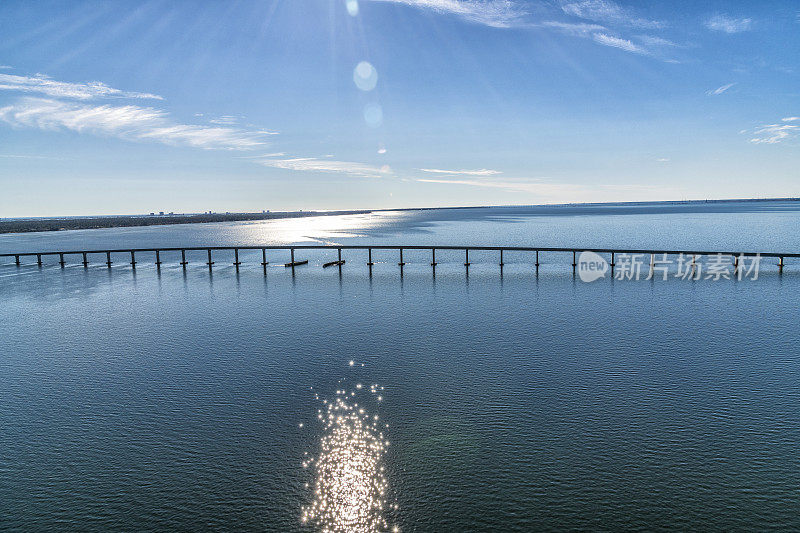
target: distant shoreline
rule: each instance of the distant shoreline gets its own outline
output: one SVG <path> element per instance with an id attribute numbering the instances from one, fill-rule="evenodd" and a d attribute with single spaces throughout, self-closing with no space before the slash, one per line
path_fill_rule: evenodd
<path id="1" fill-rule="evenodd" d="M 153 226 L 184 224 L 267 220 L 318 216 L 335 215 L 368 214 L 372 210 L 348 210 L 344 211 L 326 211 L 322 212 L 310 211 L 250 213 L 221 213 L 154 215 L 124 215 L 46 218 L 10 219 L 0 219 L 0 234 L 13 233 L 45 232 L 74 230 Z"/>
<path id="2" fill-rule="evenodd" d="M 324 216 L 351 215 L 396 211 L 414 211 L 462 209 L 507 208 L 545 208 L 619 206 L 678 205 L 692 205 L 757 202 L 800 202 L 800 198 L 787 197 L 780 198 L 694 200 L 635 202 L 608 202 L 482 206 L 434 207 L 324 211 L 292 211 L 282 212 L 236 213 L 155 214 L 145 215 L 110 215 L 63 217 L 0 218 L 0 234 L 41 232 L 128 227 L 159 226 L 164 225 L 268 220 Z"/>

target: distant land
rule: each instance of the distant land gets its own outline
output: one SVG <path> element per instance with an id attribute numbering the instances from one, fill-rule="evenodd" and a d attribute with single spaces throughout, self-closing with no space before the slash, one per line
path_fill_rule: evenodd
<path id="1" fill-rule="evenodd" d="M 755 202 L 800 202 L 800 198 L 760 198 L 755 199 L 684 200 L 680 201 L 583 203 L 540 204 L 534 205 L 439 207 L 324 211 L 268 211 L 252 213 L 214 212 L 187 214 L 161 213 L 155 214 L 58 217 L 0 218 L 0 234 L 9 233 L 40 232 L 74 230 L 182 224 L 249 221 L 324 216 L 363 214 L 394 211 L 421 211 L 439 209 L 479 209 L 493 207 L 537 208 L 623 206 L 694 205 Z"/>

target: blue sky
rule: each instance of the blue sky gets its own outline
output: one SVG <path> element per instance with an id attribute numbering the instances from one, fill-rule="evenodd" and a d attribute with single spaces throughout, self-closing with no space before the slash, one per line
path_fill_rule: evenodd
<path id="1" fill-rule="evenodd" d="M 124 213 L 325 209 L 800 196 L 800 3 L 787 1 L 727 1 L 613 2 L 609 0 L 295 0 L 34 2 L 6 0 L 0 4 L 0 217 Z"/>

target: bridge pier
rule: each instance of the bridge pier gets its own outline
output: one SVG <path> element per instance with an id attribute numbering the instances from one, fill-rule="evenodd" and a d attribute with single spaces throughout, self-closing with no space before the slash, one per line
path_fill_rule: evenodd
<path id="1" fill-rule="evenodd" d="M 264 248 L 262 248 L 262 261 L 261 265 L 264 267 L 265 267 L 269 264 L 266 260 L 266 249 Z"/>
<path id="2" fill-rule="evenodd" d="M 64 253 L 59 253 L 59 263 L 62 269 L 63 268 L 65 267 Z"/>
<path id="3" fill-rule="evenodd" d="M 156 255 L 156 260 L 155 265 L 159 271 L 162 263 L 160 260 L 160 251 L 158 250 L 157 249 L 155 253 Z"/>
<path id="4" fill-rule="evenodd" d="M 182 266 L 184 270 L 186 270 L 186 266 L 188 263 L 186 260 L 185 253 L 186 253 L 185 249 L 182 249 L 181 252 L 181 261 L 180 265 Z"/>
<path id="5" fill-rule="evenodd" d="M 779 257 L 778 268 L 779 266 L 779 273 L 782 274 L 784 265 L 784 257 L 780 256 L 782 257 Z"/>
<path id="6" fill-rule="evenodd" d="M 465 249 L 465 261 L 464 266 L 468 268 L 470 265 L 471 264 L 469 260 L 469 248 Z"/>
<path id="7" fill-rule="evenodd" d="M 41 254 L 37 254 L 37 266 L 41 267 L 42 265 L 42 258 Z"/>
<path id="8" fill-rule="evenodd" d="M 432 256 L 431 266 L 435 268 L 437 265 L 438 264 L 436 260 L 436 248 L 431 248 Z"/>
<path id="9" fill-rule="evenodd" d="M 399 249 L 400 256 L 400 260 L 398 264 L 398 265 L 402 267 L 406 264 L 403 259 L 403 249 L 401 246 Z"/>
<path id="10" fill-rule="evenodd" d="M 210 270 L 211 270 L 214 263 L 212 260 L 212 252 L 210 248 L 208 249 L 207 250 L 207 254 L 208 260 L 206 264 L 208 265 L 209 269 Z"/>
<path id="11" fill-rule="evenodd" d="M 108 268 L 111 268 L 112 263 L 111 258 L 111 253 L 112 252 L 108 251 L 106 253 L 106 264 Z"/>
<path id="12" fill-rule="evenodd" d="M 373 262 L 372 259 L 372 248 L 368 248 L 368 260 L 367 265 L 371 267 L 375 264 Z"/>
<path id="13" fill-rule="evenodd" d="M 504 251 L 502 248 L 500 251 L 500 261 L 499 266 L 501 267 L 501 271 L 504 266 L 504 261 L 503 254 L 504 256 Z"/>
<path id="14" fill-rule="evenodd" d="M 130 252 L 131 260 L 130 264 L 131 264 L 133 270 L 135 270 L 136 266 L 135 253 L 132 249 Z"/>
<path id="15" fill-rule="evenodd" d="M 88 266 L 88 261 L 87 254 L 86 252 L 82 252 L 83 264 L 84 268 L 87 268 Z"/>
<path id="16" fill-rule="evenodd" d="M 539 259 L 539 250 L 536 250 L 535 253 L 535 265 L 537 272 L 538 272 L 540 264 Z"/>
<path id="17" fill-rule="evenodd" d="M 238 252 L 238 248 L 235 248 L 234 250 L 235 260 L 233 264 L 235 266 L 236 266 L 238 270 L 239 265 L 240 267 L 241 262 L 239 261 Z"/>

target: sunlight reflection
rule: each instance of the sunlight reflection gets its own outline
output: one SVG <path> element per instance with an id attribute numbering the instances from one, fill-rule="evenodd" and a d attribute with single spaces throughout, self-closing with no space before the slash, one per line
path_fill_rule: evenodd
<path id="1" fill-rule="evenodd" d="M 324 244 L 335 244 L 334 239 L 352 238 L 364 236 L 364 231 L 387 225 L 397 218 L 398 213 L 393 213 L 391 218 L 388 212 L 378 214 L 333 215 L 265 220 L 238 226 L 237 233 L 242 233 L 240 239 L 255 242 L 261 242 L 274 245 L 307 242 L 312 242 Z"/>
<path id="2" fill-rule="evenodd" d="M 335 401 L 322 401 L 327 409 L 318 411 L 317 418 L 323 423 L 324 433 L 320 440 L 319 454 L 306 460 L 302 467 L 314 469 L 313 502 L 302 509 L 302 522 L 325 532 L 369 532 L 390 531 L 385 514 L 388 509 L 398 510 L 396 504 L 389 506 L 387 502 L 388 484 L 385 475 L 384 456 L 388 443 L 382 430 L 389 425 L 381 423 L 378 415 L 370 415 L 364 407 L 355 402 L 356 391 L 336 390 Z M 370 386 L 369 391 L 373 398 L 384 389 L 376 384 Z M 360 384 L 355 387 L 360 391 L 364 386 Z M 400 531 L 395 525 L 391 531 Z"/>

